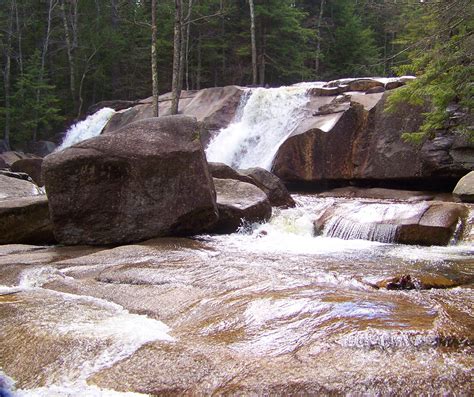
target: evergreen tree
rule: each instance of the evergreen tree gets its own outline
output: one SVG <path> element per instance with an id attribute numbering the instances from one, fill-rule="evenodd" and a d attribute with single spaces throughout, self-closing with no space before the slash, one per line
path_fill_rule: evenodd
<path id="1" fill-rule="evenodd" d="M 445 0 L 447 1 L 420 4 L 416 12 L 411 15 L 409 27 L 404 37 L 409 61 L 396 69 L 401 74 L 416 74 L 418 78 L 391 95 L 388 110 L 393 110 L 398 103 L 407 101 L 415 105 L 429 104 L 432 108 L 425 115 L 425 120 L 419 131 L 407 131 L 404 137 L 409 140 L 420 143 L 425 137 L 432 137 L 436 130 L 452 126 L 455 132 L 467 134 L 470 138 L 474 140 L 474 131 L 472 127 L 472 113 L 474 105 L 474 10 L 469 0 Z M 451 118 L 455 126 L 447 124 L 451 115 L 448 108 L 451 104 L 457 111 L 457 115 Z"/>
<path id="2" fill-rule="evenodd" d="M 12 125 L 15 127 L 12 135 L 12 143 L 17 143 L 32 140 L 35 138 L 36 131 L 40 131 L 39 137 L 44 137 L 56 127 L 64 120 L 60 113 L 59 100 L 55 94 L 55 86 L 48 83 L 48 79 L 42 75 L 41 66 L 41 56 L 38 49 L 26 63 L 24 72 L 18 79 L 15 85 L 15 90 L 12 96 Z"/>

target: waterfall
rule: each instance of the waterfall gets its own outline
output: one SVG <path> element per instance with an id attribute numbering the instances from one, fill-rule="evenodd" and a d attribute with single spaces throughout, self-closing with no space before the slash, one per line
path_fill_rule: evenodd
<path id="1" fill-rule="evenodd" d="M 75 124 L 68 129 L 66 133 L 63 141 L 56 151 L 62 150 L 84 140 L 100 135 L 103 129 L 112 116 L 115 114 L 115 110 L 108 108 L 103 108 L 86 118 L 86 119 Z"/>
<path id="2" fill-rule="evenodd" d="M 338 206 L 335 211 L 333 206 L 333 214 L 324 226 L 323 235 L 327 237 L 335 237 L 347 240 L 352 239 L 360 239 L 385 243 L 391 243 L 395 242 L 396 237 L 399 225 L 411 218 L 416 219 L 419 214 L 425 212 L 429 205 L 424 202 L 414 204 L 390 203 L 375 203 L 351 202 Z"/>
<path id="3" fill-rule="evenodd" d="M 308 102 L 307 87 L 293 86 L 267 89 L 263 88 L 252 89 L 249 96 L 244 95 L 244 101 L 236 117 L 236 121 L 220 131 L 216 137 L 212 140 L 206 150 L 207 160 L 215 162 L 223 162 L 235 168 L 248 168 L 258 166 L 269 170 L 279 147 L 298 125 L 305 115 L 305 106 Z"/>
<path id="4" fill-rule="evenodd" d="M 354 239 L 358 239 L 381 242 L 384 243 L 391 243 L 395 242 L 398 225 L 394 224 L 367 223 L 355 222 L 342 217 L 336 216 L 329 221 L 324 230 L 324 235 L 328 237 L 337 237 L 345 240 Z"/>

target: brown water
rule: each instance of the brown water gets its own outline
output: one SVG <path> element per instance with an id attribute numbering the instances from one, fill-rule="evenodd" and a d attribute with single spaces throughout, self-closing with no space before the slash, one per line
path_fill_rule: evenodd
<path id="1" fill-rule="evenodd" d="M 224 236 L 200 236 L 195 239 L 158 239 L 139 244 L 109 249 L 15 246 L 0 246 L 0 339 L 0 365 L 4 380 L 20 396 L 131 396 L 137 393 L 157 395 L 195 394 L 282 395 L 373 395 L 473 395 L 474 287 L 474 244 L 466 243 L 445 247 L 413 247 L 356 240 L 349 241 L 311 236 L 311 219 L 315 212 L 327 204 L 310 197 L 298 197 L 302 207 L 277 213 L 270 223 L 236 234 Z M 383 288 L 392 278 L 408 274 L 433 289 L 398 291 Z"/>

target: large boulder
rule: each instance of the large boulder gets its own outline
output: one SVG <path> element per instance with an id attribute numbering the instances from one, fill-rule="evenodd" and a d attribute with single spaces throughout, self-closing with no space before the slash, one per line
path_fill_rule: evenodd
<path id="1" fill-rule="evenodd" d="M 217 221 L 217 209 L 214 189 L 197 131 L 197 123 L 195 119 L 183 116 L 171 116 L 143 120 L 129 124 L 113 134 L 98 136 L 46 157 L 43 166 L 43 175 L 48 195 L 55 236 L 59 242 L 66 244 L 118 244 L 139 241 L 158 236 L 194 234 L 208 228 Z"/>
<path id="2" fill-rule="evenodd" d="M 283 207 L 294 207 L 296 204 L 283 183 L 279 178 L 270 172 L 260 167 L 255 167 L 239 171 L 240 173 L 251 178 L 256 186 L 266 193 L 269 200 L 272 206 Z"/>
<path id="3" fill-rule="evenodd" d="M 0 172 L 0 200 L 12 198 L 27 197 L 42 195 L 43 191 L 36 185 L 32 182 L 26 179 L 29 175 L 4 171 Z"/>
<path id="4" fill-rule="evenodd" d="M 52 224 L 49 214 L 48 201 L 45 195 L 42 196 L 15 198 L 0 200 L 0 244 L 50 244 L 55 242 L 52 229 Z"/>
<path id="5" fill-rule="evenodd" d="M 16 161 L 12 164 L 11 169 L 14 172 L 20 172 L 28 174 L 35 183 L 39 186 L 44 186 L 42 177 L 41 172 L 43 160 L 42 158 L 28 158 L 26 159 L 21 159 Z"/>
<path id="6" fill-rule="evenodd" d="M 214 183 L 217 195 L 217 202 L 219 213 L 219 222 L 210 230 L 214 232 L 227 233 L 233 233 L 246 222 L 250 223 L 267 221 L 271 216 L 272 211 L 271 206 L 265 193 L 257 187 L 251 184 L 231 179 L 222 179 L 214 178 Z"/>
<path id="7" fill-rule="evenodd" d="M 468 210 L 466 206 L 459 204 L 431 201 L 433 202 L 403 203 L 363 203 L 343 202 L 329 206 L 318 215 L 314 222 L 315 234 L 346 239 L 363 239 L 388 243 L 396 243 L 418 245 L 447 245 L 451 239 L 456 237 L 454 233 L 463 231 L 458 227 L 464 223 Z"/>
<path id="8" fill-rule="evenodd" d="M 460 179 L 455 188 L 453 192 L 454 196 L 464 202 L 474 202 L 474 171 L 472 171 Z"/>
<path id="9" fill-rule="evenodd" d="M 287 183 L 319 185 L 323 187 L 333 184 L 362 183 L 369 182 L 376 185 L 429 189 L 452 188 L 459 178 L 474 169 L 474 144 L 465 137 L 445 131 L 438 131 L 432 139 L 425 140 L 420 147 L 402 139 L 402 134 L 407 131 L 418 131 L 423 121 L 423 113 L 429 111 L 429 105 L 419 106 L 403 104 L 393 113 L 386 112 L 386 103 L 391 91 L 382 93 L 364 94 L 353 92 L 348 92 L 342 96 L 332 97 L 319 96 L 310 100 L 308 107 L 314 110 L 311 116 L 304 119 L 280 147 L 274 161 L 272 171 Z M 376 83 L 364 79 L 359 81 L 340 81 L 332 83 L 336 88 L 338 84 L 354 85 L 358 88 L 367 88 L 367 84 L 379 87 Z"/>

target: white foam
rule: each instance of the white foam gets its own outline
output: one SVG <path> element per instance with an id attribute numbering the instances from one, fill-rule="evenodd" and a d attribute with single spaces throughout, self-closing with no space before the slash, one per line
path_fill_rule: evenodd
<path id="1" fill-rule="evenodd" d="M 103 129 L 112 116 L 115 114 L 115 110 L 108 108 L 103 108 L 89 116 L 84 120 L 77 123 L 69 128 L 61 145 L 57 149 L 57 151 L 62 150 L 84 140 L 100 135 Z"/>
<path id="2" fill-rule="evenodd" d="M 243 109 L 241 118 L 220 131 L 218 135 L 211 141 L 206 151 L 207 159 L 214 162 L 223 162 L 235 168 L 248 168 L 258 166 L 270 169 L 277 150 L 287 137 L 297 126 L 304 116 L 305 112 L 305 105 L 308 101 L 307 88 L 293 86 L 267 89 L 261 88 L 253 89 Z"/>

